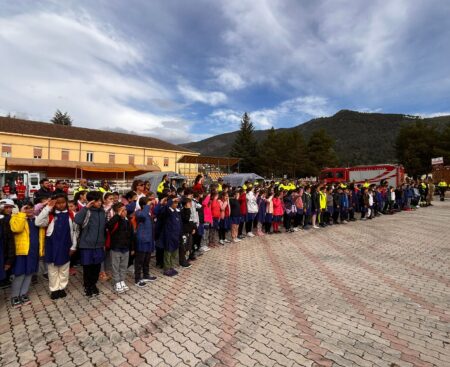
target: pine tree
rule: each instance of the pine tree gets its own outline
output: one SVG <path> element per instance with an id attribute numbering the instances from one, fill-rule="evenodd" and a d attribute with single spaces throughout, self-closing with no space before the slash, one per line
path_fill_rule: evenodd
<path id="1" fill-rule="evenodd" d="M 314 131 L 309 140 L 307 148 L 308 154 L 308 168 L 307 170 L 309 175 L 318 176 L 321 170 L 325 167 L 334 167 L 337 163 L 337 159 L 336 154 L 333 147 L 334 143 L 333 139 L 328 135 L 324 129 Z"/>
<path id="2" fill-rule="evenodd" d="M 437 145 L 440 143 L 439 135 L 434 126 L 428 125 L 421 121 L 417 121 L 417 122 L 404 125 L 400 130 L 395 143 L 395 147 L 398 160 L 405 168 L 409 176 L 417 176 L 431 172 L 431 159 L 436 156 Z"/>
<path id="3" fill-rule="evenodd" d="M 70 116 L 67 112 L 63 113 L 58 109 L 57 110 L 54 116 L 51 120 L 51 122 L 55 124 L 68 126 L 72 126 L 72 120 Z"/>
<path id="4" fill-rule="evenodd" d="M 254 172 L 256 168 L 256 161 L 257 145 L 256 141 L 254 137 L 254 128 L 253 124 L 250 119 L 249 115 L 245 112 L 242 118 L 241 123 L 240 130 L 232 146 L 230 153 L 231 156 L 241 158 L 241 160 L 239 164 L 241 172 Z"/>

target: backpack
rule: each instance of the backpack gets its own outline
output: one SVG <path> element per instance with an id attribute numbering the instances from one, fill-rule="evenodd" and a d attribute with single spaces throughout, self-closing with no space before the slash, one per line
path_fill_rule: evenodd
<path id="1" fill-rule="evenodd" d="M 119 226 L 119 222 L 116 222 L 114 226 L 110 232 L 107 228 L 106 230 L 105 245 L 105 249 L 108 250 L 110 249 L 111 243 L 111 235 L 117 230 Z"/>

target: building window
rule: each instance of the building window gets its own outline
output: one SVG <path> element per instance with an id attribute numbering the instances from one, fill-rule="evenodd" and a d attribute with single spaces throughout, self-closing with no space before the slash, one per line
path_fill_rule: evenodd
<path id="1" fill-rule="evenodd" d="M 134 165 L 135 160 L 135 156 L 133 155 L 129 155 L 129 163 L 130 165 Z"/>
<path id="2" fill-rule="evenodd" d="M 87 152 L 86 159 L 87 162 L 93 162 L 93 157 L 94 153 L 92 152 Z"/>
<path id="3" fill-rule="evenodd" d="M 153 158 L 151 157 L 147 157 L 147 165 L 153 165 Z"/>
<path id="4" fill-rule="evenodd" d="M 61 153 L 61 160 L 66 161 L 70 160 L 69 159 L 69 150 L 62 150 Z"/>
<path id="5" fill-rule="evenodd" d="M 40 147 L 34 147 L 33 151 L 33 155 L 34 159 L 41 159 L 42 157 L 42 148 Z"/>
<path id="6" fill-rule="evenodd" d="M 169 158 L 167 157 L 165 157 L 163 162 L 164 166 L 164 167 L 168 167 L 169 165 Z"/>
<path id="7" fill-rule="evenodd" d="M 11 157 L 11 153 L 12 149 L 11 145 L 7 144 L 2 144 L 2 157 L 7 158 L 7 157 Z"/>
<path id="8" fill-rule="evenodd" d="M 109 164 L 115 164 L 115 155 L 114 153 L 110 153 L 109 156 Z"/>

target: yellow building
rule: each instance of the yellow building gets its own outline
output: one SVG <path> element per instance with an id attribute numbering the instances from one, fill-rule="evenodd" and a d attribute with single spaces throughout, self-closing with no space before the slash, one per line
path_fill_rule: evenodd
<path id="1" fill-rule="evenodd" d="M 0 142 L 1 148 L 0 169 L 38 171 L 45 171 L 48 177 L 69 178 L 78 178 L 82 177 L 94 179 L 108 178 L 113 179 L 128 179 L 145 172 L 154 171 L 172 171 L 179 172 L 186 169 L 185 164 L 177 162 L 185 155 L 195 156 L 199 154 L 187 149 L 155 138 L 107 131 L 59 125 L 5 117 L 0 117 Z"/>

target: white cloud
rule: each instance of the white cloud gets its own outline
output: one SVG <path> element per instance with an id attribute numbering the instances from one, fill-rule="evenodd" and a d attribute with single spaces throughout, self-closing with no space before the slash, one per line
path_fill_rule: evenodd
<path id="1" fill-rule="evenodd" d="M 213 71 L 216 76 L 216 82 L 226 90 L 238 90 L 244 88 L 247 84 L 240 75 L 230 70 L 224 69 L 216 69 Z"/>
<path id="2" fill-rule="evenodd" d="M 260 109 L 248 112 L 254 125 L 258 129 L 267 129 L 273 127 L 291 126 L 305 121 L 312 118 L 325 116 L 330 114 L 334 110 L 330 107 L 327 98 L 319 96 L 303 96 L 284 101 L 272 108 Z M 210 114 L 208 118 L 210 122 L 214 123 L 227 131 L 233 131 L 239 128 L 239 124 L 241 120 L 243 112 L 239 112 L 231 109 L 219 109 Z"/>
<path id="3" fill-rule="evenodd" d="M 178 90 L 185 99 L 190 102 L 198 102 L 213 106 L 225 103 L 228 97 L 222 92 L 208 92 L 199 90 L 188 84 L 184 82 L 178 85 Z"/>
<path id="4" fill-rule="evenodd" d="M 48 121 L 56 109 L 68 111 L 77 126 L 98 128 L 106 125 L 110 128 L 123 127 L 136 133 L 145 130 L 158 132 L 158 137 L 171 140 L 173 136 L 183 141 L 190 139 L 189 124 L 177 115 L 152 113 L 133 107 L 135 105 L 155 106 L 154 110 L 158 111 L 158 105 L 153 101 L 170 101 L 174 98 L 165 87 L 147 75 L 139 74 L 139 68 L 145 57 L 138 46 L 128 43 L 118 35 L 104 29 L 88 17 L 76 18 L 71 15 L 42 12 L 35 12 L 0 18 L 0 70 L 0 104 L 5 112 L 19 111 L 33 119 Z M 171 131 L 160 129 L 163 121 L 178 121 Z"/>

